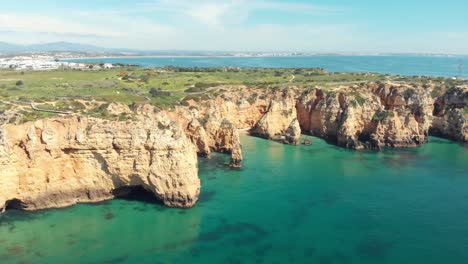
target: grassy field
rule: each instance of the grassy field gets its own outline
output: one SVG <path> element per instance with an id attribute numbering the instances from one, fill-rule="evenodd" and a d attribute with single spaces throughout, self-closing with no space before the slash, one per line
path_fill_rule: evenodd
<path id="1" fill-rule="evenodd" d="M 95 100 L 107 102 L 121 102 L 127 104 L 149 103 L 163 107 L 168 107 L 185 98 L 192 98 L 201 97 L 216 89 L 215 87 L 222 84 L 245 85 L 254 87 L 269 88 L 283 87 L 289 85 L 295 85 L 307 88 L 318 86 L 325 89 L 371 81 L 377 81 L 442 82 L 450 80 L 439 78 L 404 77 L 375 74 L 341 73 L 326 73 L 319 69 L 221 69 L 146 68 L 138 67 L 124 67 L 119 69 L 92 71 L 64 70 L 44 71 L 29 71 L 23 72 L 11 70 L 0 70 L 0 101 L 34 101 L 38 103 L 53 101 L 74 99 Z"/>

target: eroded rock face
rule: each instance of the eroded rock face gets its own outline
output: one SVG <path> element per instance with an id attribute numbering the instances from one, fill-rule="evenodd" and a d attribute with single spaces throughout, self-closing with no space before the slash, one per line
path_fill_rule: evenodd
<path id="1" fill-rule="evenodd" d="M 21 125 L 3 125 L 0 130 L 0 208 L 5 207 L 9 201 L 21 205 L 22 209 L 29 210 L 67 206 L 81 202 L 95 202 L 113 198 L 115 190 L 127 186 L 140 186 L 151 192 L 166 205 L 172 207 L 192 207 L 197 200 L 200 190 L 200 181 L 198 177 L 196 151 L 180 127 L 171 122 L 164 113 L 142 122 L 114 122 L 93 118 L 82 118 L 76 117 L 64 119 L 60 118 L 41 120 Z"/>
<path id="2" fill-rule="evenodd" d="M 140 186 L 154 193 L 165 205 L 179 207 L 190 207 L 196 202 L 200 189 L 200 181 L 197 175 L 197 155 L 208 157 L 213 151 L 231 154 L 230 167 L 242 167 L 242 151 L 238 129 L 246 129 L 255 135 L 289 144 L 298 144 L 301 133 L 307 133 L 327 139 L 340 146 L 352 149 L 370 148 L 378 150 L 382 147 L 410 147 L 422 145 L 428 140 L 429 132 L 466 143 L 468 136 L 468 87 L 453 88 L 435 100 L 430 97 L 431 88 L 417 85 L 367 83 L 351 87 L 340 87 L 326 91 L 316 88 L 307 90 L 295 87 L 279 89 L 257 89 L 240 86 L 219 88 L 219 94 L 207 100 L 189 101 L 187 105 L 176 106 L 174 111 L 166 112 L 150 105 L 143 105 L 132 111 L 125 105 L 112 105 L 106 110 L 116 115 L 131 115 L 131 122 L 114 122 L 91 118 L 49 119 L 21 125 L 7 124 L 0 125 L 0 211 L 8 201 L 16 206 L 20 205 L 29 210 L 65 206 L 80 202 L 101 201 L 115 196 L 115 190 L 128 186 Z"/>
<path id="3" fill-rule="evenodd" d="M 258 89 L 243 87 L 226 87 L 221 95 L 209 100 L 191 103 L 190 107 L 177 107 L 178 123 L 183 116 L 187 134 L 198 148 L 198 152 L 209 154 L 208 150 L 232 153 L 231 147 L 222 147 L 216 139 L 221 122 L 225 119 L 239 129 L 249 129 L 253 135 L 289 144 L 298 144 L 301 133 L 306 133 L 326 139 L 340 146 L 352 149 L 370 148 L 378 150 L 382 147 L 410 147 L 419 146 L 427 142 L 430 128 L 442 136 L 461 141 L 466 139 L 466 86 L 451 90 L 435 101 L 430 95 L 433 88 L 429 85 L 423 85 L 400 83 L 367 83 L 350 87 L 339 87 L 326 91 L 319 88 L 305 90 L 294 86 L 280 89 Z M 203 129 L 193 128 L 199 126 L 188 125 L 192 119 L 197 119 Z M 228 139 L 222 142 L 233 142 Z M 222 135 L 234 135 L 233 133 Z"/>
<path id="4" fill-rule="evenodd" d="M 400 147 L 417 146 L 427 141 L 428 130 L 432 120 L 431 114 L 432 102 L 428 91 L 421 88 L 404 85 L 383 84 L 379 85 L 371 83 L 364 86 L 357 87 L 341 88 L 336 91 L 330 91 L 325 93 L 318 89 L 314 89 L 302 95 L 298 100 L 296 106 L 301 127 L 310 134 L 329 139 L 341 146 L 353 149 L 371 148 L 378 149 L 383 146 Z"/>
<path id="5" fill-rule="evenodd" d="M 431 133 L 454 140 L 466 143 L 468 142 L 468 87 L 457 87 L 449 90 L 447 93 L 436 100 L 434 104 L 434 113 L 433 111 L 434 119 L 431 129 Z"/>
<path id="6" fill-rule="evenodd" d="M 204 127 L 200 124 L 199 120 L 195 118 L 193 118 L 187 126 L 185 131 L 187 135 L 191 141 L 195 146 L 198 152 L 201 156 L 205 156 L 206 157 L 210 155 L 211 151 L 209 143 L 210 141 Z"/>
<path id="7" fill-rule="evenodd" d="M 273 90 L 248 88 L 244 86 L 221 86 L 222 93 L 212 99 L 196 102 L 191 100 L 188 106 L 177 106 L 171 117 L 174 121 L 181 124 L 189 138 L 197 148 L 198 155 L 207 156 L 213 151 L 231 153 L 231 167 L 241 167 L 242 151 L 237 129 L 250 130 L 254 135 L 269 139 L 274 139 L 287 144 L 298 144 L 300 135 L 300 128 L 295 109 L 296 95 L 295 89 L 279 89 Z"/>
<path id="8" fill-rule="evenodd" d="M 297 144 L 300 136 L 300 132 L 298 133 L 299 124 L 297 121 L 297 116 L 295 107 L 296 103 L 296 96 L 294 90 L 285 89 L 275 98 L 271 100 L 267 111 L 261 118 L 251 132 L 254 135 L 268 139 L 282 141 L 286 143 Z"/>

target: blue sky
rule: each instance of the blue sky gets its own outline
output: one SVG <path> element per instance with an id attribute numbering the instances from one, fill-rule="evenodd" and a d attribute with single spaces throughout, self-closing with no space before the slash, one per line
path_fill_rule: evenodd
<path id="1" fill-rule="evenodd" d="M 365 53 L 388 52 L 416 52 L 468 54 L 468 0 L 425 1 L 419 0 L 330 0 L 304 1 L 234 0 L 229 1 L 193 0 L 138 0 L 134 1 L 88 0 L 75 1 L 43 0 L 2 1 L 0 12 L 0 41 L 19 43 L 40 43 L 56 41 L 66 41 L 93 44 L 106 47 L 160 50 L 219 50 L 242 51 L 297 51 L 320 52 L 360 52 Z"/>

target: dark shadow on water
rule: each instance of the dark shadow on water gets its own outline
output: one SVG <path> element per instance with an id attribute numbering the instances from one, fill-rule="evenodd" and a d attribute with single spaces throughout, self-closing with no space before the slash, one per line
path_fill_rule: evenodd
<path id="1" fill-rule="evenodd" d="M 323 264 L 332 264 L 333 262 L 333 261 L 332 257 L 328 256 L 319 256 L 318 258 L 318 262 L 316 263 Z"/>
<path id="2" fill-rule="evenodd" d="M 255 248 L 255 256 L 261 259 L 262 258 L 264 258 L 267 254 L 269 252 L 273 249 L 273 245 L 271 244 L 266 244 Z"/>
<path id="3" fill-rule="evenodd" d="M 216 192 L 214 191 L 202 191 L 199 196 L 199 198 L 198 202 L 202 204 L 203 203 L 205 203 L 211 201 L 216 194 Z"/>
<path id="4" fill-rule="evenodd" d="M 232 168 L 229 166 L 230 160 L 230 156 L 226 154 L 214 153 L 210 158 L 199 158 L 199 174 L 201 177 L 206 176 L 208 180 L 213 180 L 217 178 L 211 175 L 216 172 L 221 170 L 225 172 L 236 171 L 241 171 L 246 169 L 245 162 L 241 168 Z"/>
<path id="5" fill-rule="evenodd" d="M 6 260 L 19 257 L 22 256 L 25 250 L 23 246 L 18 244 L 13 244 L 15 245 L 8 246 L 2 255 L 0 255 L 0 258 Z"/>
<path id="6" fill-rule="evenodd" d="M 447 139 L 443 137 L 439 137 L 434 135 L 431 135 L 429 138 L 429 142 L 427 143 L 442 144 L 440 145 L 445 144 L 449 145 L 456 144 L 462 147 L 467 148 L 468 148 L 468 144 L 466 143 L 458 142 L 453 140 Z"/>
<path id="7" fill-rule="evenodd" d="M 122 255 L 124 256 L 120 256 L 105 260 L 101 262 L 97 262 L 95 263 L 111 264 L 115 264 L 124 263 L 128 260 L 129 256 L 127 255 Z"/>
<path id="8" fill-rule="evenodd" d="M 111 220 L 116 216 L 111 212 L 107 212 L 104 217 L 106 221 L 107 220 Z"/>
<path id="9" fill-rule="evenodd" d="M 56 210 L 61 210 L 59 209 L 40 210 L 38 211 L 26 211 L 15 209 L 10 209 L 5 212 L 6 213 L 0 214 L 0 228 L 11 225 L 15 222 L 29 221 L 41 219 L 49 214 L 53 211 Z"/>
<path id="10" fill-rule="evenodd" d="M 356 247 L 356 253 L 361 256 L 376 259 L 382 260 L 385 259 L 388 255 L 394 244 L 378 237 L 374 236 L 370 236 L 363 239 L 365 240 L 360 241 Z"/>
<path id="11" fill-rule="evenodd" d="M 5 213 L 0 214 L 0 228 L 8 226 L 9 230 L 15 221 L 30 221 L 42 219 L 48 215 L 52 214 L 54 211 L 67 210 L 69 208 L 61 208 L 55 209 L 55 208 L 33 211 L 27 211 L 19 210 L 15 203 L 13 202 Z M 130 187 L 125 187 L 119 188 L 113 191 L 113 194 L 116 195 L 116 199 L 131 201 L 136 201 L 145 204 L 155 205 L 155 208 L 159 210 L 164 210 L 164 206 L 161 201 L 156 198 L 154 194 L 139 186 L 132 186 Z M 95 203 L 89 203 L 88 206 L 103 206 L 106 208 L 110 206 L 112 200 Z M 105 214 L 105 220 L 110 220 L 115 216 L 109 212 Z M 139 207 L 143 212 L 144 208 Z"/>
<path id="12" fill-rule="evenodd" d="M 234 224 L 225 223 L 219 225 L 213 230 L 201 233 L 195 238 L 175 242 L 167 243 L 156 251 L 163 252 L 179 249 L 181 247 L 192 245 L 207 245 L 207 243 L 218 247 L 222 240 L 227 240 L 229 244 L 239 247 L 244 247 L 250 245 L 257 245 L 262 240 L 270 234 L 261 227 L 255 224 L 249 223 L 232 223 Z"/>
<path id="13" fill-rule="evenodd" d="M 147 212 L 148 210 L 149 209 L 145 206 L 135 206 L 134 205 L 133 210 L 141 212 Z"/>

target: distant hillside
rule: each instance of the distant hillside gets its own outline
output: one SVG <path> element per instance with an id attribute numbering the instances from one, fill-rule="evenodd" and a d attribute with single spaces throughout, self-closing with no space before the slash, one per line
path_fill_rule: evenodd
<path id="1" fill-rule="evenodd" d="M 100 53 L 126 55 L 174 55 L 197 56 L 229 55 L 230 53 L 226 52 L 210 51 L 194 51 L 172 50 L 142 50 L 119 48 L 105 48 L 87 44 L 74 43 L 68 42 L 54 42 L 41 44 L 21 45 L 4 42 L 0 42 L 0 54 L 7 54 L 11 55 L 21 53 L 44 52 L 66 52 L 89 53 Z"/>
<path id="2" fill-rule="evenodd" d="M 4 42 L 0 42 L 0 53 L 7 53 L 18 52 L 21 48 L 21 46 Z"/>
<path id="3" fill-rule="evenodd" d="M 111 52 L 112 50 L 104 48 L 86 44 L 73 43 L 67 42 L 56 42 L 40 44 L 23 45 L 13 44 L 5 42 L 0 42 L 0 53 L 13 53 L 36 52 Z"/>

